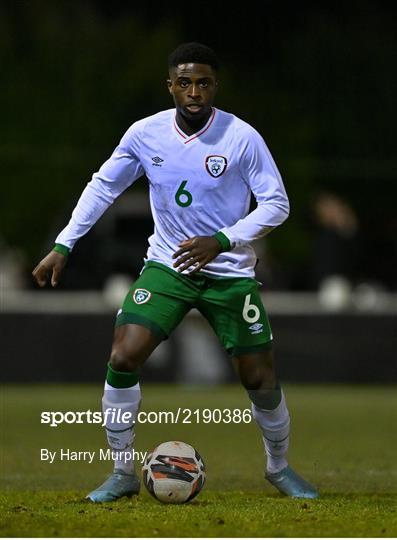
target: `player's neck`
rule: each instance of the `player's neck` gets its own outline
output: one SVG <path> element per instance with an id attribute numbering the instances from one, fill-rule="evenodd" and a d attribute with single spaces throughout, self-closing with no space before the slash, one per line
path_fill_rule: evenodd
<path id="1" fill-rule="evenodd" d="M 185 134 L 189 136 L 194 134 L 201 130 L 207 123 L 210 117 L 212 112 L 212 107 L 204 117 L 197 120 L 193 120 L 187 119 L 178 112 L 176 114 L 176 122 L 178 126 Z"/>

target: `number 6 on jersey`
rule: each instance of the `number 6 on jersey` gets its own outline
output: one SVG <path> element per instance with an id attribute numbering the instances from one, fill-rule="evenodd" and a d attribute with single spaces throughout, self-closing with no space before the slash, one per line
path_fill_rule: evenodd
<path id="1" fill-rule="evenodd" d="M 187 183 L 187 180 L 184 180 L 180 185 L 175 195 L 175 200 L 178 205 L 182 207 L 186 207 L 191 205 L 193 199 L 192 195 L 188 190 L 184 189 Z M 183 196 L 183 201 L 182 199 Z"/>

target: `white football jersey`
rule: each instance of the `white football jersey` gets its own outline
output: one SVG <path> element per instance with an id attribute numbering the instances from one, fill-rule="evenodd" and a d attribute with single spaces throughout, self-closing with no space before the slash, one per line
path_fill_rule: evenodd
<path id="1" fill-rule="evenodd" d="M 67 226 L 57 237 L 56 242 L 72 249 L 77 240 L 85 234 L 119 195 L 144 173 L 149 180 L 150 201 L 154 224 L 154 233 L 149 239 L 148 260 L 160 262 L 171 268 L 174 262 L 172 256 L 181 241 L 196 236 L 210 236 L 220 231 L 229 239 L 232 249 L 221 253 L 203 269 L 206 273 L 215 277 L 253 277 L 257 257 L 250 243 L 286 220 L 289 212 L 288 200 L 279 172 L 263 139 L 250 125 L 229 113 L 213 108 L 207 124 L 198 132 L 189 136 L 182 132 L 175 120 L 176 109 L 166 110 L 136 122 L 127 131 L 112 155 L 93 176 L 83 192 Z M 257 207 L 249 214 L 251 191 L 257 202 Z"/>

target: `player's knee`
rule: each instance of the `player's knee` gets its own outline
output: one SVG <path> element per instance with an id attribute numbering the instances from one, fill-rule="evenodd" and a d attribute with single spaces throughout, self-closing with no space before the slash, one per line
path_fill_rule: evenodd
<path id="1" fill-rule="evenodd" d="M 110 358 L 110 363 L 112 368 L 117 371 L 126 372 L 132 372 L 136 371 L 139 367 L 140 363 L 138 355 L 132 351 L 127 351 L 121 348 L 113 348 Z"/>
<path id="2" fill-rule="evenodd" d="M 240 374 L 240 379 L 242 384 L 246 390 L 253 390 L 251 391 L 259 390 L 262 386 L 264 382 L 262 377 L 255 373 L 250 374 L 248 373 L 243 373 L 245 374 Z"/>
<path id="3" fill-rule="evenodd" d="M 275 373 L 273 369 L 267 369 L 263 366 L 243 366 L 245 367 L 240 366 L 239 374 L 241 382 L 244 387 L 247 391 L 268 390 L 273 390 L 276 384 L 276 380 Z"/>
<path id="4" fill-rule="evenodd" d="M 272 352 L 270 351 L 263 351 L 254 355 L 241 356 L 237 358 L 237 369 L 242 385 L 249 391 L 255 391 L 263 389 L 268 390 L 274 389 L 276 383 L 276 379 Z"/>

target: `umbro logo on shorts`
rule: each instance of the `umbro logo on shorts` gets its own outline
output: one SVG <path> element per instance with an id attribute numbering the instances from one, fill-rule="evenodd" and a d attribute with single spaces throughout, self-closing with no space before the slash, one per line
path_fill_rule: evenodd
<path id="1" fill-rule="evenodd" d="M 136 289 L 133 293 L 133 299 L 136 304 L 141 304 L 145 303 L 150 299 L 151 295 L 151 294 L 148 290 L 144 289 Z"/>
<path id="2" fill-rule="evenodd" d="M 249 326 L 249 330 L 251 330 L 251 334 L 255 334 L 259 333 L 263 331 L 263 324 L 259 323 L 254 323 L 253 325 Z"/>

